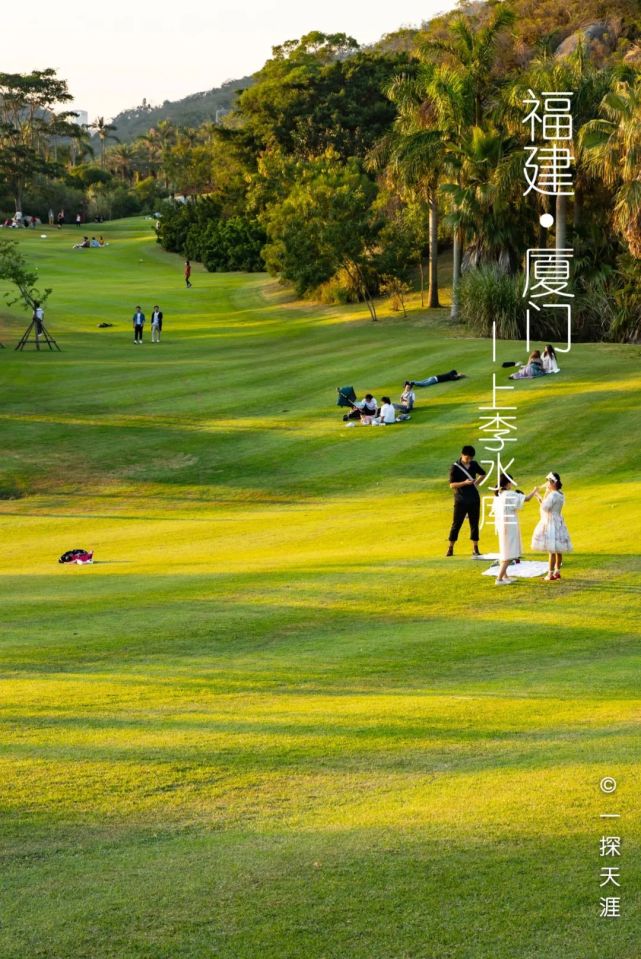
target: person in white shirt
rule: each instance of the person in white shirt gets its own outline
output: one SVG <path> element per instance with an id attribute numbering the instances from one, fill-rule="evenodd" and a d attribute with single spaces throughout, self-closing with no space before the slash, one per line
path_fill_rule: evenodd
<path id="1" fill-rule="evenodd" d="M 44 315 L 44 311 L 39 302 L 34 302 L 33 320 L 35 332 L 35 339 L 37 346 L 39 343 L 40 337 L 43 333 Z"/>
<path id="2" fill-rule="evenodd" d="M 151 338 L 152 342 L 160 342 L 160 334 L 162 330 L 163 313 L 160 309 L 158 305 L 155 305 L 151 317 Z"/>
<path id="3" fill-rule="evenodd" d="M 343 417 L 344 421 L 359 419 L 365 423 L 369 423 L 371 418 L 376 416 L 378 408 L 378 404 L 376 399 L 371 393 L 365 395 L 364 399 L 357 402 L 352 405 L 352 411 Z"/>
<path id="4" fill-rule="evenodd" d="M 378 425 L 393 425 L 396 421 L 396 410 L 389 397 L 385 396 L 382 399 L 382 403 L 379 414 L 372 421 L 373 424 Z"/>
<path id="5" fill-rule="evenodd" d="M 557 360 L 555 348 L 550 344 L 548 344 L 545 349 L 542 355 L 543 368 L 545 373 L 556 373 L 560 372 Z"/>

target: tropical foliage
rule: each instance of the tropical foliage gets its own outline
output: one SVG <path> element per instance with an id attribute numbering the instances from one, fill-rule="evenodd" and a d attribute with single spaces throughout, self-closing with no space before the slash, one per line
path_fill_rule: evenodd
<path id="1" fill-rule="evenodd" d="M 599 0 L 512 0 L 484 3 L 461 3 L 457 10 L 363 48 L 349 35 L 314 32 L 279 45 L 253 79 L 237 83 L 227 109 L 193 125 L 141 106 L 134 119 L 147 127 L 134 139 L 101 116 L 86 131 L 57 128 L 51 103 L 69 99 L 64 83 L 38 106 L 36 126 L 20 146 L 28 160 L 18 170 L 14 120 L 8 117 L 6 96 L 0 138 L 0 168 L 6 193 L 43 216 L 51 205 L 81 206 L 85 214 L 109 217 L 140 212 L 161 212 L 158 239 L 164 247 L 203 262 L 209 270 L 268 270 L 306 297 L 362 300 L 376 319 L 375 297 L 382 291 L 397 292 L 414 283 L 429 309 L 440 306 L 443 296 L 438 276 L 439 254 L 452 252 L 451 316 L 476 330 L 487 329 L 485 310 L 501 303 L 501 329 L 507 337 L 520 331 L 520 299 L 512 297 L 528 247 L 573 246 L 577 335 L 629 339 L 639 336 L 641 291 L 641 19 L 635 0 L 611 0 L 606 20 Z M 573 197 L 526 192 L 523 171 L 527 91 L 566 90 L 573 92 Z M 547 232 L 538 226 L 541 213 L 554 213 L 554 229 Z M 52 70 L 32 75 L 53 84 Z M 12 78 L 0 77 L 8 91 Z"/>

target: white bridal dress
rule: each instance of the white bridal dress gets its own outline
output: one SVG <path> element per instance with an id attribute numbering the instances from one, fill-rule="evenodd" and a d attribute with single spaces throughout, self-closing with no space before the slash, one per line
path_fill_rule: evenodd
<path id="1" fill-rule="evenodd" d="M 572 551 L 572 546 L 568 530 L 561 514 L 564 503 L 564 495 L 559 491 L 555 490 L 547 493 L 540 505 L 540 519 L 533 533 L 532 542 L 532 549 L 536 551 L 566 553 Z"/>
<path id="2" fill-rule="evenodd" d="M 524 494 L 510 490 L 504 490 L 495 497 L 492 511 L 499 540 L 499 554 L 501 562 L 519 558 L 523 552 L 517 511 L 521 509 L 525 502 Z"/>

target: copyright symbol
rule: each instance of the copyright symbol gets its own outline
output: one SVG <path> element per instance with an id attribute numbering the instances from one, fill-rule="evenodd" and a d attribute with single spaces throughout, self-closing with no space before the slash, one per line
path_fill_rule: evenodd
<path id="1" fill-rule="evenodd" d="M 606 794 L 610 794 L 614 793 L 617 787 L 617 782 L 613 777 L 607 776 L 600 781 L 600 788 L 602 792 Z"/>

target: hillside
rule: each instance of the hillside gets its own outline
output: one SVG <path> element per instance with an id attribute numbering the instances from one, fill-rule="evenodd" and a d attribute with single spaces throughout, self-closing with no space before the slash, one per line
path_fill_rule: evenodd
<path id="1" fill-rule="evenodd" d="M 520 46 L 520 64 L 525 63 L 542 44 L 556 48 L 573 34 L 595 23 L 601 24 L 607 34 L 605 42 L 589 43 L 592 52 L 600 61 L 609 58 L 620 59 L 632 50 L 641 33 L 641 14 L 638 0 L 610 0 L 605 6 L 602 0 L 568 0 L 562 4 L 557 0 L 512 0 L 511 5 L 517 14 L 517 23 L 514 30 Z M 225 82 L 222 86 L 153 107 L 146 103 L 119 113 L 112 121 L 117 128 L 119 140 L 128 142 L 144 134 L 161 120 L 172 120 L 177 126 L 195 127 L 206 121 L 215 120 L 217 111 L 232 109 L 237 93 L 253 83 L 252 75 Z M 403 26 L 364 48 L 384 53 L 412 50 L 418 33 L 427 32 L 437 36 L 443 34 L 451 20 L 462 13 L 483 19 L 490 9 L 487 3 L 462 1 L 457 8 L 423 22 L 419 28 Z"/>
<path id="2" fill-rule="evenodd" d="M 221 87 L 197 93 L 176 101 L 165 100 L 161 105 L 153 107 L 146 103 L 119 113 L 112 121 L 118 132 L 119 139 L 124 142 L 130 141 L 144 134 L 161 120 L 172 120 L 177 126 L 196 127 L 204 122 L 216 119 L 216 115 L 218 110 L 231 111 L 237 93 L 252 84 L 252 77 L 243 77 L 239 79 L 226 81 Z"/>

